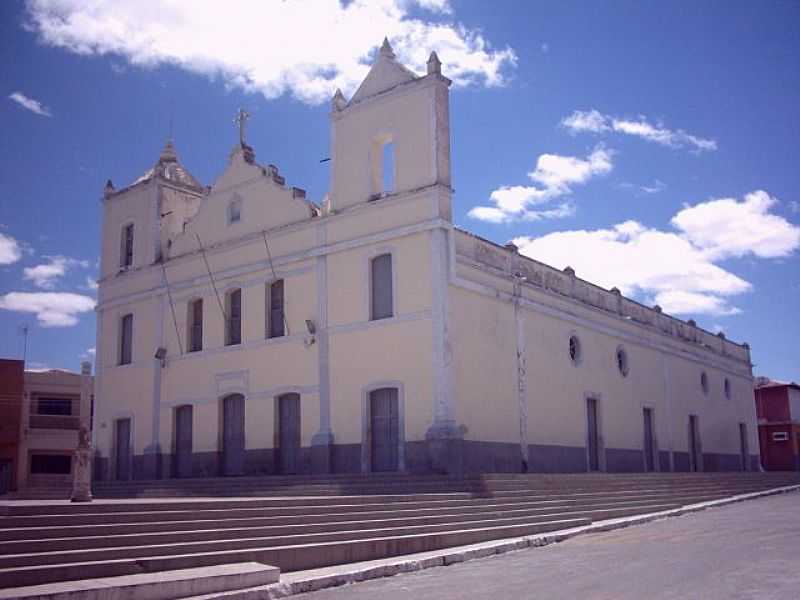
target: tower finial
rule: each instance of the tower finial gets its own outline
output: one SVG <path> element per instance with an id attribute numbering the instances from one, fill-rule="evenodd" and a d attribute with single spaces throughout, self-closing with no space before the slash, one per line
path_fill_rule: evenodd
<path id="1" fill-rule="evenodd" d="M 332 99 L 332 108 L 338 111 L 343 110 L 346 106 L 347 102 L 344 96 L 339 88 L 337 88 L 335 93 Z"/>
<path id="2" fill-rule="evenodd" d="M 438 57 L 435 51 L 432 51 L 429 58 L 427 62 L 427 74 L 441 74 L 441 62 Z"/>
<path id="3" fill-rule="evenodd" d="M 380 55 L 389 58 L 395 58 L 395 54 L 389 42 L 388 37 L 385 37 L 382 44 L 380 48 Z"/>
<path id="4" fill-rule="evenodd" d="M 159 157 L 159 162 L 163 163 L 168 162 L 177 162 L 177 153 L 173 144 L 171 136 L 167 141 Z"/>

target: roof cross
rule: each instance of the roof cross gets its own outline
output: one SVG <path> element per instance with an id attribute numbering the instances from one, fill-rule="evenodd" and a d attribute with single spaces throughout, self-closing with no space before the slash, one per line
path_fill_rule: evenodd
<path id="1" fill-rule="evenodd" d="M 238 111 L 234 121 L 239 127 L 239 131 L 240 143 L 243 147 L 245 144 L 245 126 L 247 119 L 249 119 L 251 115 L 245 109 L 241 108 Z"/>

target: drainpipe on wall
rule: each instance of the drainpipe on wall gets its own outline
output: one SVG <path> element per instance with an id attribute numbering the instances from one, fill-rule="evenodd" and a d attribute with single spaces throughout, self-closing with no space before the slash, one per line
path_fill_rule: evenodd
<path id="1" fill-rule="evenodd" d="M 513 306 L 516 331 L 517 384 L 517 389 L 519 413 L 519 425 L 521 460 L 521 472 L 528 472 L 529 468 L 528 423 L 527 389 L 526 382 L 526 350 L 524 328 L 524 322 L 521 307 L 522 282 L 524 278 L 514 273 L 513 278 Z"/>
<path id="2" fill-rule="evenodd" d="M 666 355 L 662 352 L 661 354 L 663 370 L 663 378 L 665 403 L 667 422 L 667 427 L 669 454 L 669 468 L 670 472 L 675 472 L 674 457 L 674 442 L 672 430 L 673 426 L 672 417 L 670 383 L 670 375 Z"/>
<path id="3" fill-rule="evenodd" d="M 334 436 L 331 426 L 330 397 L 329 333 L 328 328 L 328 297 L 327 274 L 327 255 L 323 252 L 316 259 L 316 276 L 318 304 L 318 321 L 316 325 L 316 344 L 318 356 L 318 389 L 320 406 L 319 411 L 319 430 L 312 438 L 312 472 L 323 474 L 332 473 L 332 452 L 334 441 Z M 324 223 L 317 228 L 317 248 L 324 248 L 327 244 L 327 235 L 326 228 Z"/>

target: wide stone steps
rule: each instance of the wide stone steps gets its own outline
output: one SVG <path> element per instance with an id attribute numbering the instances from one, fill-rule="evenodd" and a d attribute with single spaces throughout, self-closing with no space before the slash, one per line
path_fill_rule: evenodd
<path id="1" fill-rule="evenodd" d="M 5 539 L 8 528 L 24 528 L 34 534 L 37 528 L 102 525 L 111 527 L 134 523 L 146 528 L 146 523 L 205 520 L 209 522 L 219 523 L 241 519 L 266 518 L 284 519 L 318 514 L 328 516 L 333 520 L 338 519 L 337 515 L 350 515 L 365 511 L 380 513 L 429 510 L 472 507 L 476 511 L 503 501 L 507 506 L 536 502 L 550 504 L 634 499 L 643 500 L 665 497 L 708 496 L 716 494 L 729 495 L 733 492 L 760 489 L 763 485 L 745 482 L 738 485 L 717 485 L 697 483 L 677 490 L 672 487 L 649 484 L 638 489 L 611 490 L 598 492 L 580 488 L 574 491 L 547 492 L 540 490 L 522 490 L 497 492 L 489 497 L 475 497 L 467 494 L 351 497 L 333 498 L 286 498 L 278 500 L 242 500 L 228 503 L 219 501 L 190 503 L 130 504 L 118 504 L 62 505 L 47 515 L 28 515 L 35 507 L 20 506 L 13 514 L 23 513 L 23 516 L 8 516 L 1 521 L 0 539 Z M 104 510 L 96 513 L 84 512 L 95 508 Z"/>
<path id="2" fill-rule="evenodd" d="M 332 487 L 329 480 L 305 478 L 302 487 L 290 484 L 275 486 L 264 478 L 247 478 L 254 487 L 273 485 L 273 489 L 308 489 L 308 481 L 320 482 L 306 495 L 241 498 L 104 500 L 85 505 L 56 502 L 0 504 L 0 544 L 0 588 L 102 577 L 110 577 L 254 561 L 290 571 L 413 553 L 521 535 L 529 535 L 588 524 L 593 521 L 672 509 L 683 505 L 800 483 L 796 474 L 734 474 L 498 475 L 457 479 L 442 477 L 381 477 L 372 482 L 358 481 L 371 492 L 359 495 L 320 495 L 318 487 Z M 208 480 L 221 489 L 231 480 Z"/>
<path id="3" fill-rule="evenodd" d="M 8 516 L 0 521 L 0 540 L 16 539 L 20 536 L 30 539 L 41 534 L 51 536 L 57 531 L 69 532 L 68 527 L 73 527 L 83 535 L 97 534 L 104 535 L 112 532 L 129 533 L 194 528 L 193 522 L 205 523 L 203 528 L 249 525 L 270 525 L 277 521 L 286 524 L 305 522 L 310 518 L 329 521 L 336 521 L 366 514 L 376 518 L 386 518 L 390 515 L 420 515 L 457 509 L 461 512 L 490 510 L 494 507 L 510 508 L 517 507 L 606 504 L 612 502 L 641 502 L 731 495 L 735 492 L 762 489 L 763 485 L 743 483 L 738 486 L 694 485 L 678 490 L 649 485 L 639 490 L 620 490 L 605 492 L 562 492 L 549 494 L 536 490 L 511 494 L 500 493 L 488 498 L 473 498 L 466 495 L 444 499 L 440 497 L 416 496 L 414 500 L 402 500 L 391 497 L 371 497 L 382 500 L 377 502 L 354 503 L 352 498 L 328 499 L 329 504 L 307 503 L 303 498 L 286 498 L 283 503 L 293 506 L 257 501 L 236 503 L 237 507 L 225 507 L 223 503 L 199 503 L 195 510 L 183 503 L 179 505 L 119 505 L 118 512 L 83 513 L 67 512 L 67 508 L 109 507 L 104 505 L 67 505 L 54 510 L 54 514 L 40 515 Z M 248 508 L 237 508 L 244 503 Z"/>
<path id="4" fill-rule="evenodd" d="M 760 475 L 735 473 L 731 474 L 639 474 L 545 475 L 497 474 L 490 476 L 475 476 L 457 479 L 435 476 L 400 476 L 392 478 L 386 476 L 375 478 L 364 476 L 331 476 L 323 478 L 307 476 L 298 478 L 243 477 L 116 482 L 103 482 L 94 484 L 96 497 L 176 497 L 198 495 L 207 496 L 288 495 L 311 495 L 340 494 L 361 495 L 380 493 L 385 495 L 395 490 L 402 493 L 413 489 L 416 493 L 453 492 L 464 491 L 472 493 L 489 492 L 535 485 L 544 489 L 561 488 L 590 483 L 596 489 L 605 489 L 647 479 L 659 479 L 667 483 L 675 478 L 701 480 L 711 477 L 720 480 L 733 477 L 737 480 Z"/>

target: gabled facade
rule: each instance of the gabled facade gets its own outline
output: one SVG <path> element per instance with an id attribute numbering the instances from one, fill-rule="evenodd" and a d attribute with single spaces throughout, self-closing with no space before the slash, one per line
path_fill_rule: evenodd
<path id="1" fill-rule="evenodd" d="M 225 169 L 212 186 L 203 189 L 180 163 L 170 143 L 152 172 L 124 190 L 105 188 L 103 257 L 98 310 L 96 477 L 116 479 L 274 473 L 403 471 L 537 471 L 739 469 L 757 463 L 750 363 L 748 349 L 583 281 L 453 227 L 451 215 L 449 84 L 434 53 L 423 76 L 401 66 L 386 41 L 364 82 L 349 101 L 337 90 L 331 105 L 331 179 L 329 195 L 317 206 L 300 189 L 287 186 L 274 165 L 261 166 L 241 135 Z"/>

